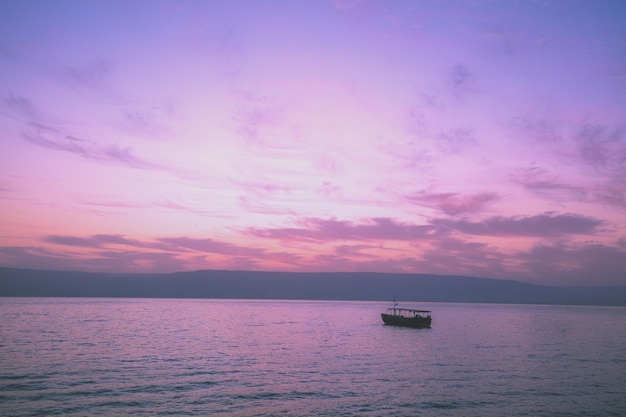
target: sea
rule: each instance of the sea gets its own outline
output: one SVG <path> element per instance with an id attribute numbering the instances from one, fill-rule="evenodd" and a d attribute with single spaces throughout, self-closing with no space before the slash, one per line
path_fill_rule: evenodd
<path id="1" fill-rule="evenodd" d="M 626 307 L 435 303 L 401 303 L 401 307 L 433 310 L 432 329 L 401 328 L 383 325 L 380 315 L 390 304 L 379 302 L 181 299 L 15 298 L 0 298 L 0 416 L 429 416 L 626 416 Z"/>

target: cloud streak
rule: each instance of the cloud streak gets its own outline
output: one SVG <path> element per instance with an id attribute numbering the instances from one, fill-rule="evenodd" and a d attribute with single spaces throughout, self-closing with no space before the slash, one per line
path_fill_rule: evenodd
<path id="1" fill-rule="evenodd" d="M 374 218 L 361 222 L 342 221 L 334 219 L 322 219 L 308 218 L 297 222 L 300 227 L 288 228 L 277 228 L 269 229 L 251 228 L 246 231 L 247 235 L 265 238 L 291 240 L 306 240 L 325 241 L 348 240 L 415 240 L 429 237 L 434 228 L 428 225 L 418 225 L 402 223 L 390 218 Z"/>
<path id="2" fill-rule="evenodd" d="M 147 160 L 134 155 L 133 151 L 128 147 L 121 147 L 118 145 L 112 145 L 102 146 L 90 140 L 73 136 L 53 127 L 37 124 L 31 124 L 28 129 L 24 131 L 23 136 L 27 141 L 40 147 L 63 152 L 71 153 L 84 159 L 106 164 L 120 165 L 137 169 L 160 170 L 169 170 L 164 166 Z"/>
<path id="3" fill-rule="evenodd" d="M 137 247 L 149 247 L 137 240 L 126 239 L 123 235 L 95 235 L 86 237 L 82 237 L 67 235 L 51 235 L 49 236 L 45 236 L 42 240 L 45 242 L 61 245 L 94 248 L 100 248 L 112 245 L 121 245 Z"/>
<path id="4" fill-rule="evenodd" d="M 570 235 L 590 235 L 596 232 L 603 222 L 595 218 L 573 214 L 563 214 L 545 213 L 540 215 L 507 217 L 497 216 L 478 221 L 439 219 L 433 222 L 437 227 L 458 231 L 469 235 L 535 237 L 556 237 Z"/>

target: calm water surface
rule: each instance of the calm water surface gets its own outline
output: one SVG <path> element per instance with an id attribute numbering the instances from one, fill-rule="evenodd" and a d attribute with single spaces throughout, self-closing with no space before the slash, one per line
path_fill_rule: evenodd
<path id="1" fill-rule="evenodd" d="M 113 416 L 208 415 L 253 416 L 626 416 L 626 308 L 610 307 L 529 306 L 429 303 L 402 305 L 433 309 L 433 329 L 411 329 L 383 326 L 379 314 L 387 305 L 375 302 L 108 299 L 0 298 L 0 416 Z"/>

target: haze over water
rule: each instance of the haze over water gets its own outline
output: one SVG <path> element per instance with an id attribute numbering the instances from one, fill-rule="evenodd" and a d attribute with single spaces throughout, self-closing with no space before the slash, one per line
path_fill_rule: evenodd
<path id="1" fill-rule="evenodd" d="M 618 416 L 626 414 L 626 343 L 626 308 L 425 303 L 415 306 L 434 310 L 433 328 L 420 330 L 384 326 L 379 315 L 387 306 L 383 303 L 361 302 L 128 299 L 81 299 L 1 298 L 0 309 L 0 414 L 13 416 L 158 415 L 305 416 Z"/>

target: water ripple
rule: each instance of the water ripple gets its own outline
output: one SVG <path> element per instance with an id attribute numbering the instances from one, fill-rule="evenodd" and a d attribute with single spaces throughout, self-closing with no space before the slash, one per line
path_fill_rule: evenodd
<path id="1" fill-rule="evenodd" d="M 223 301 L 215 300 L 171 300 L 25 299 L 0 301 L 0 340 L 0 415 L 27 416 L 141 415 L 324 416 L 595 416 L 626 415 L 626 349 L 623 344 L 626 321 L 626 309 L 431 304 L 436 313 L 432 330 L 400 329 L 381 325 L 379 313 L 386 306 L 376 303 Z"/>

